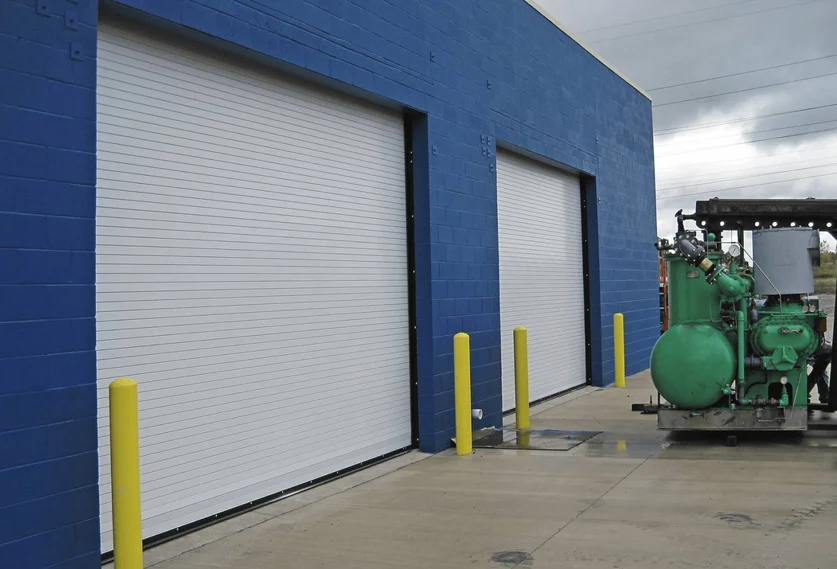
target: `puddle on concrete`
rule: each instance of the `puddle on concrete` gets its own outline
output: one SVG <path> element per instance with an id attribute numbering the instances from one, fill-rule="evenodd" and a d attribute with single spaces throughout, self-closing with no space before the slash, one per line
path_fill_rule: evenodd
<path id="1" fill-rule="evenodd" d="M 670 433 L 659 431 L 653 431 L 631 432 L 619 430 L 605 431 L 589 440 L 588 444 L 607 444 L 624 443 L 648 445 L 658 445 L 666 442 L 669 437 Z"/>
<path id="2" fill-rule="evenodd" d="M 643 459 L 658 457 L 662 449 L 660 444 L 638 444 L 621 441 L 598 444 L 592 441 L 588 441 L 588 443 L 573 450 L 572 455 L 590 458 L 620 458 Z"/>
<path id="3" fill-rule="evenodd" d="M 597 435 L 601 434 L 601 431 L 577 431 L 555 430 L 551 429 L 539 430 L 495 429 L 491 428 L 474 433 L 473 448 L 515 449 L 565 451 L 573 448 L 587 441 Z"/>
<path id="4" fill-rule="evenodd" d="M 489 428 L 474 433 L 474 449 L 569 451 L 571 455 L 596 458 L 679 459 L 702 459 L 751 460 L 756 453 L 763 459 L 802 462 L 833 461 L 837 468 L 837 431 L 832 428 L 817 428 L 818 425 L 805 432 L 758 432 L 664 431 L 653 429 L 638 431 L 617 429 L 612 431 L 602 430 L 544 429 L 519 430 L 512 428 Z M 819 423 L 837 427 L 837 418 L 817 418 Z M 737 447 L 727 446 L 727 437 L 730 433 L 737 435 Z"/>

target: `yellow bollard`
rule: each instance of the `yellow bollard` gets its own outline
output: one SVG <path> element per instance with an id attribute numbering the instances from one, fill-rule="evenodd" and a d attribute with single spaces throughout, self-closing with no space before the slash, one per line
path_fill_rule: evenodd
<path id="1" fill-rule="evenodd" d="M 528 337 L 527 328 L 520 326 L 513 331 L 514 345 L 515 396 L 516 402 L 516 423 L 518 429 L 528 429 L 530 425 L 529 388 L 528 363 Z"/>
<path id="2" fill-rule="evenodd" d="M 137 400 L 137 383 L 131 379 L 121 378 L 112 382 L 109 387 L 110 415 L 111 484 L 114 554 L 114 569 L 143 569 L 142 547 L 139 456 L 139 438 Z"/>
<path id="3" fill-rule="evenodd" d="M 458 456 L 472 453 L 472 442 L 470 366 L 470 339 L 468 334 L 460 332 L 454 336 L 454 362 L 456 446 Z"/>
<path id="4" fill-rule="evenodd" d="M 614 347 L 615 369 L 615 386 L 621 388 L 625 387 L 625 364 L 624 341 L 624 319 L 622 313 L 615 313 L 613 318 L 614 326 Z"/>

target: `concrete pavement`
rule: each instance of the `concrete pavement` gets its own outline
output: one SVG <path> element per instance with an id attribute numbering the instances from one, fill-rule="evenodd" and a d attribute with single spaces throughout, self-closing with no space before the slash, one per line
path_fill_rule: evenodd
<path id="1" fill-rule="evenodd" d="M 646 402 L 654 392 L 647 373 L 630 378 L 626 389 L 582 390 L 533 408 L 533 429 L 602 430 L 602 434 L 568 451 L 480 450 L 463 458 L 450 451 L 433 456 L 412 453 L 146 551 L 145 565 L 156 569 L 397 568 L 526 567 L 618 569 L 676 567 L 824 569 L 837 566 L 837 431 L 811 431 L 802 436 L 743 436 L 737 448 L 723 446 L 723 437 L 667 434 L 655 431 L 655 416 L 630 412 L 631 402 Z"/>

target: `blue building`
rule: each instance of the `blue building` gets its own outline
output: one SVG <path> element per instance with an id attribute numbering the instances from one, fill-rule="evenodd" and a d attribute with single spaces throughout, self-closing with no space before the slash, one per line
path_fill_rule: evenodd
<path id="1" fill-rule="evenodd" d="M 3 0 L 0 4 L 0 523 L 0 566 L 19 568 L 93 568 L 112 549 L 107 385 L 126 375 L 139 382 L 144 538 L 154 539 L 408 447 L 435 453 L 449 447 L 454 428 L 452 338 L 459 331 L 471 335 L 472 403 L 485 414 L 475 427 L 496 426 L 513 406 L 512 330 L 519 325 L 529 329 L 532 400 L 587 384 L 603 386 L 613 382 L 612 315 L 625 313 L 628 374 L 644 370 L 659 329 L 651 104 L 645 95 L 569 36 L 527 0 L 109 0 Z"/>

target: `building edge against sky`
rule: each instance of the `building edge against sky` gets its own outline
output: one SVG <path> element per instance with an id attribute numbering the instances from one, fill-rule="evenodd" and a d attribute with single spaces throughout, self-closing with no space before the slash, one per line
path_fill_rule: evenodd
<path id="1" fill-rule="evenodd" d="M 5 2 L 0 9 L 0 146 L 0 280 L 4 300 L 0 308 L 0 512 L 0 557 L 18 568 L 94 567 L 110 545 L 105 385 L 117 375 L 131 375 L 149 390 L 141 407 L 146 538 L 413 444 L 430 453 L 448 448 L 453 431 L 452 334 L 471 333 L 473 405 L 485 411 L 479 426 L 500 425 L 504 404 L 502 355 L 515 325 L 528 325 L 545 395 L 567 385 L 613 383 L 612 313 L 625 313 L 627 373 L 644 370 L 659 329 L 651 103 L 648 98 L 581 47 L 527 1 L 462 2 L 377 0 L 361 2 L 109 1 L 58 2 Z M 307 302 L 294 301 L 299 319 L 287 323 L 313 346 L 315 375 L 287 363 L 304 351 L 276 318 L 243 325 L 233 317 L 277 290 L 290 298 L 301 284 L 338 286 Z M 296 432 L 295 409 L 324 424 L 323 431 Z M 305 436 L 324 444 L 335 431 L 341 432 L 319 456 L 304 453 Z M 202 440 L 200 416 L 213 415 L 224 430 Z M 329 252 L 342 240 L 353 243 L 354 263 Z M 576 337 L 578 347 L 555 352 L 548 340 Z M 321 306 L 330 298 L 340 302 L 341 320 Z M 273 385 L 275 377 L 301 378 L 291 389 Z M 283 201 L 278 209 L 265 202 L 273 187 Z M 300 466 L 275 468 L 277 457 L 291 457 Z M 240 203 L 222 197 L 229 188 L 242 191 Z M 163 346 L 148 339 L 182 333 Z M 321 241 L 314 243 L 307 227 L 320 227 Z M 213 441 L 225 449 L 223 460 L 213 454 Z M 281 342 L 281 355 L 261 342 Z M 248 424 L 266 434 L 249 438 Z"/>

